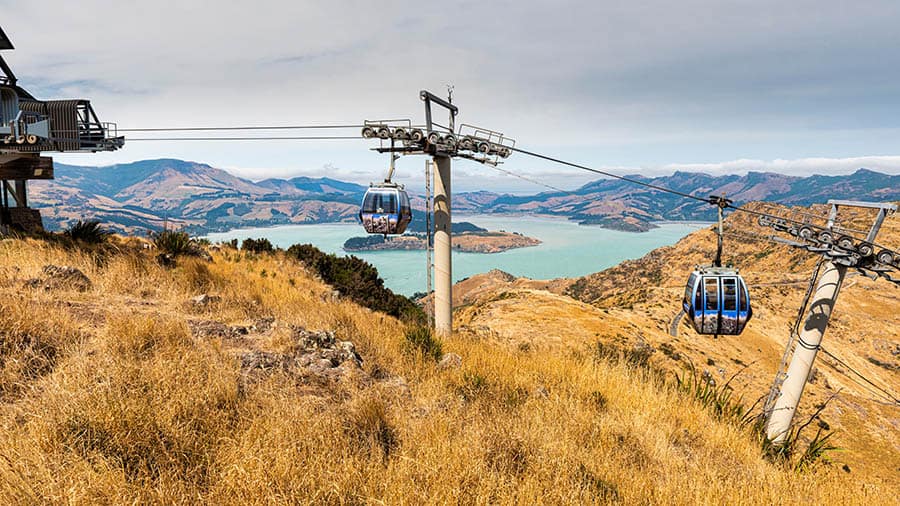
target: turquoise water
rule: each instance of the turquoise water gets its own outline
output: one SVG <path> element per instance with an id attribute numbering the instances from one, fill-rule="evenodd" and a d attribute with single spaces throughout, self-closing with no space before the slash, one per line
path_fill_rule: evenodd
<path id="1" fill-rule="evenodd" d="M 471 222 L 490 230 L 504 230 L 519 233 L 542 240 L 542 245 L 492 254 L 453 252 L 454 281 L 497 268 L 517 276 L 541 279 L 582 276 L 608 268 L 628 259 L 639 258 L 655 248 L 672 244 L 691 232 L 707 225 L 694 223 L 665 223 L 646 233 L 619 232 L 592 226 L 581 226 L 567 220 L 539 217 L 480 216 L 454 216 L 455 220 Z M 298 243 L 310 243 L 329 253 L 346 254 L 341 247 L 347 238 L 364 235 L 361 225 L 349 223 L 333 224 L 293 225 L 264 228 L 243 229 L 208 235 L 211 242 L 266 237 L 275 245 L 285 248 Z M 390 289 L 405 295 L 426 291 L 425 251 L 378 251 L 353 253 L 375 266 Z"/>

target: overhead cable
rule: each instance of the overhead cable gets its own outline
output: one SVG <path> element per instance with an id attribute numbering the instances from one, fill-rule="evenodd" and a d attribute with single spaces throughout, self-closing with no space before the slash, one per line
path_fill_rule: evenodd
<path id="1" fill-rule="evenodd" d="M 362 125 L 346 125 L 321 124 L 317 125 L 301 125 L 247 126 L 219 126 L 197 127 L 162 127 L 140 128 L 121 128 L 115 129 L 119 132 L 164 132 L 187 131 L 228 131 L 251 130 L 289 130 L 312 129 L 339 129 L 362 128 Z"/>
<path id="2" fill-rule="evenodd" d="M 361 138 L 357 136 L 271 136 L 257 137 L 253 136 L 251 137 L 162 137 L 156 138 L 152 137 L 140 138 L 128 138 L 128 142 L 137 141 L 269 141 L 292 140 L 357 140 Z"/>

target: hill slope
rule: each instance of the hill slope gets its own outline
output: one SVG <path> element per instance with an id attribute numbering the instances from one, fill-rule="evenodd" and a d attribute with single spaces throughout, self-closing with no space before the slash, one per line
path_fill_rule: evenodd
<path id="1" fill-rule="evenodd" d="M 353 219 L 366 187 L 329 179 L 296 178 L 288 180 L 269 179 L 258 183 L 236 177 L 226 171 L 203 164 L 171 159 L 158 159 L 104 167 L 81 167 L 56 164 L 56 180 L 35 182 L 31 186 L 32 199 L 42 211 L 48 229 L 64 227 L 72 221 L 84 217 L 99 219 L 116 231 L 133 231 L 162 228 L 163 222 L 197 231 L 223 230 L 232 228 L 281 224 L 331 222 Z"/>
<path id="2" fill-rule="evenodd" d="M 137 242 L 121 242 L 115 250 L 71 250 L 32 240 L 0 240 L 0 283 L 11 296 L 0 300 L 0 496 L 5 504 L 66 503 L 270 503 L 274 502 L 497 503 L 756 504 L 784 500 L 836 504 L 886 503 L 896 497 L 890 488 L 865 483 L 834 468 L 816 466 L 802 477 L 761 457 L 759 448 L 743 430 L 717 419 L 684 395 L 656 381 L 642 369 L 597 359 L 591 348 L 511 347 L 465 331 L 443 344 L 444 351 L 459 354 L 461 366 L 439 367 L 399 321 L 343 300 L 284 254 L 251 255 L 229 249 L 213 252 L 213 262 L 184 259 L 173 269 L 162 268 Z M 641 334 L 642 328 L 588 305 L 544 292 L 554 305 L 563 300 L 605 320 L 606 332 Z M 89 283 L 63 269 L 44 269 L 47 264 L 74 266 L 86 273 Z M 563 340 L 579 326 L 559 330 Z M 190 300 L 200 292 L 212 297 Z"/>
<path id="3" fill-rule="evenodd" d="M 43 210 L 47 227 L 53 229 L 67 226 L 72 221 L 85 216 L 99 219 L 116 230 L 133 232 L 161 228 L 165 221 L 197 232 L 255 226 L 343 221 L 353 221 L 366 187 L 329 178 L 268 179 L 256 182 L 236 177 L 223 170 L 199 163 L 168 159 L 160 159 L 103 167 L 80 167 L 56 164 L 56 181 L 32 182 L 32 201 Z M 707 205 L 617 180 L 604 179 L 592 182 L 570 192 L 546 192 L 535 195 L 515 196 L 486 191 L 457 193 L 453 197 L 453 211 L 465 213 L 525 213 L 564 216 L 583 223 L 633 231 L 647 230 L 660 220 L 706 220 L 715 218 Z M 638 175 L 629 176 L 635 179 L 704 197 L 715 193 L 724 194 L 739 203 L 757 200 L 775 200 L 789 204 L 806 205 L 845 195 L 871 200 L 900 199 L 900 177 L 861 169 L 851 175 L 798 177 L 752 172 L 745 175 L 713 176 L 701 173 L 677 172 L 670 176 L 650 178 Z M 424 210 L 424 199 L 413 194 L 411 203 L 416 210 Z"/>
<path id="4" fill-rule="evenodd" d="M 740 212 L 728 218 L 725 262 L 737 264 L 751 288 L 755 316 L 741 336 L 718 338 L 699 336 L 682 320 L 675 338 L 668 331 L 680 307 L 686 278 L 696 264 L 709 264 L 716 238 L 710 230 L 697 231 L 670 247 L 658 248 L 644 257 L 580 279 L 546 282 L 500 278 L 495 274 L 472 277 L 458 286 L 454 296 L 460 327 L 499 343 L 530 346 L 562 345 L 579 347 L 591 342 L 623 347 L 650 346 L 661 367 L 677 372 L 691 363 L 720 384 L 739 372 L 732 384 L 749 405 L 769 389 L 816 260 L 814 255 L 750 236 L 763 232 Z M 820 353 L 812 382 L 806 389 L 797 419 L 804 420 L 822 403 L 834 396 L 815 424 L 835 430 L 834 442 L 846 450 L 832 455 L 833 460 L 847 465 L 852 475 L 883 483 L 900 483 L 900 408 L 829 356 Z M 900 286 L 851 274 L 844 286 L 823 345 L 830 352 L 896 396 L 900 389 Z M 900 219 L 895 215 L 886 221 L 878 242 L 900 246 Z M 822 206 L 812 212 L 825 213 Z"/>
<path id="5" fill-rule="evenodd" d="M 494 212 L 523 212 L 559 215 L 587 224 L 596 224 L 613 228 L 637 231 L 650 229 L 653 221 L 676 220 L 715 220 L 715 211 L 703 202 L 689 201 L 679 196 L 639 186 L 622 180 L 604 179 L 589 183 L 571 192 L 547 192 L 532 196 L 499 196 L 495 199 L 487 201 L 481 211 Z M 808 205 L 844 195 L 853 195 L 856 199 L 881 201 L 900 199 L 900 176 L 891 176 L 864 169 L 860 169 L 851 175 L 794 177 L 771 173 L 750 172 L 742 176 L 734 175 L 716 176 L 700 173 L 677 172 L 670 176 L 650 178 L 639 175 L 628 176 L 633 179 L 705 198 L 712 194 L 725 195 L 739 204 L 760 200 L 776 201 L 791 205 Z"/>

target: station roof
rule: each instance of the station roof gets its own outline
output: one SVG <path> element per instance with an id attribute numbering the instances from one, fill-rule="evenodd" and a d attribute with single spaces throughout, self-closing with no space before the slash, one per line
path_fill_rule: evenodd
<path id="1" fill-rule="evenodd" d="M 1 26 L 0 28 L 0 50 L 9 50 L 14 49 L 14 47 L 10 40 L 3 31 Z"/>

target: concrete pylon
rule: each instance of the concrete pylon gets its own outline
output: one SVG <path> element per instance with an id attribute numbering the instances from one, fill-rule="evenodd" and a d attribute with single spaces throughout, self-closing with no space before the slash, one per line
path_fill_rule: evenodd
<path id="1" fill-rule="evenodd" d="M 847 267 L 828 261 L 823 265 L 824 270 L 812 299 L 807 319 L 799 336 L 783 383 L 773 409 L 769 417 L 766 429 L 767 438 L 774 443 L 784 443 L 789 433 L 791 424 L 824 335 L 846 272 Z"/>
<path id="2" fill-rule="evenodd" d="M 452 285 L 451 202 L 451 158 L 447 156 L 434 156 L 436 166 L 434 192 L 434 274 L 435 288 L 434 297 L 435 331 L 440 336 L 446 337 L 452 334 Z"/>

